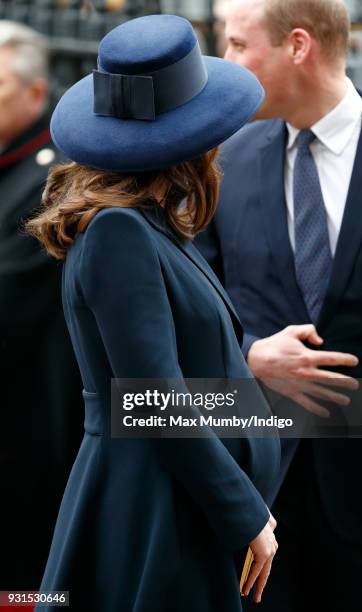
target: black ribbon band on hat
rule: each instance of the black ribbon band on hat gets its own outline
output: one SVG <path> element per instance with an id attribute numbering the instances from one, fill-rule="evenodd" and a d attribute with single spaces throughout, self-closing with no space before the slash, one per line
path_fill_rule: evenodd
<path id="1" fill-rule="evenodd" d="M 140 75 L 134 75 L 114 74 L 103 71 L 101 67 L 93 71 L 94 93 L 94 113 L 98 115 L 109 116 L 125 119 L 154 120 L 158 114 L 172 110 L 189 101 L 201 92 L 209 79 L 198 42 L 195 46 L 185 57 L 171 65 L 153 72 Z"/>

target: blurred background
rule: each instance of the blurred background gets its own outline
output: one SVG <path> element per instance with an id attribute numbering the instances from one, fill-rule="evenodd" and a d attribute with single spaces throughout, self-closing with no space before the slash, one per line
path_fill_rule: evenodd
<path id="1" fill-rule="evenodd" d="M 191 20 L 198 34 L 201 46 L 204 52 L 211 55 L 222 55 L 224 50 L 223 29 L 223 16 L 229 0 L 0 0 L 0 19 L 10 19 L 27 24 L 45 35 L 48 39 L 51 52 L 51 100 L 53 104 L 71 84 L 92 70 L 96 64 L 98 41 L 110 30 L 117 25 L 131 18 L 154 13 L 169 13 L 181 15 Z M 346 0 L 353 23 L 351 37 L 349 59 L 349 74 L 356 85 L 362 87 L 362 0 Z"/>

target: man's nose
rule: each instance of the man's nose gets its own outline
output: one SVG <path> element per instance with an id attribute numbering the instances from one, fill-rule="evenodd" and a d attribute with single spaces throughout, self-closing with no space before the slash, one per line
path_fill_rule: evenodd
<path id="1" fill-rule="evenodd" d="M 235 55 L 231 47 L 231 45 L 228 45 L 227 47 L 224 55 L 224 59 L 235 62 Z"/>

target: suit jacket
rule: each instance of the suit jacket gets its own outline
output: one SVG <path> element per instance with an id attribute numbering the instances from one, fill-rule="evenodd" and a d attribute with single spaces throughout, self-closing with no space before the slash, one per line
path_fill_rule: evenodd
<path id="1" fill-rule="evenodd" d="M 79 373 L 63 315 L 61 299 L 61 267 L 42 250 L 38 242 L 24 232 L 23 222 L 39 208 L 42 193 L 51 162 L 59 161 L 59 157 L 50 141 L 47 119 L 41 119 L 22 134 L 0 156 L 0 306 L 1 402 L 2 424 L 0 438 L 0 486 L 3 500 L 0 511 L 0 539 L 2 543 L 2 560 L 0 564 L 0 589 L 38 589 L 43 574 L 59 504 L 80 439 L 82 399 Z"/>
<path id="2" fill-rule="evenodd" d="M 112 438 L 110 428 L 110 382 L 112 377 L 132 379 L 174 379 L 183 387 L 183 378 L 241 378 L 250 376 L 233 328 L 241 338 L 242 332 L 234 308 L 223 289 L 199 253 L 191 244 L 176 237 L 160 213 L 150 210 L 113 208 L 100 211 L 69 251 L 64 268 L 63 291 L 65 314 L 80 368 L 85 389 L 85 434 L 65 492 L 41 590 L 70 590 L 73 609 L 106 612 L 167 612 L 171 610 L 202 612 L 241 611 L 238 577 L 234 557 L 265 526 L 269 515 L 262 497 L 270 488 L 278 470 L 279 444 L 277 439 L 230 439 L 222 441 L 215 436 L 203 439 L 172 439 Z M 264 400 L 255 384 L 259 405 L 265 407 Z"/>
<path id="3" fill-rule="evenodd" d="M 207 231 L 200 235 L 196 243 L 222 281 L 230 296 L 244 327 L 243 352 L 247 353 L 253 341 L 274 334 L 289 325 L 310 323 L 310 319 L 296 280 L 293 253 L 289 242 L 284 185 L 284 170 L 287 129 L 282 120 L 252 122 L 231 138 L 223 147 L 220 158 L 224 173 L 220 200 L 215 219 Z M 350 352 L 360 357 L 360 365 L 347 373 L 359 378 L 362 373 L 362 226 L 361 204 L 362 184 L 362 137 L 360 137 L 355 163 L 328 289 L 317 326 L 319 333 L 325 340 L 322 349 Z M 343 539 L 362 543 L 362 528 L 360 518 L 362 503 L 362 489 L 355 484 L 360 477 L 359 465 L 362 449 L 362 444 L 359 439 L 313 440 L 315 467 L 323 503 L 330 523 Z M 282 442 L 283 449 L 281 481 L 295 452 L 296 444 Z"/>

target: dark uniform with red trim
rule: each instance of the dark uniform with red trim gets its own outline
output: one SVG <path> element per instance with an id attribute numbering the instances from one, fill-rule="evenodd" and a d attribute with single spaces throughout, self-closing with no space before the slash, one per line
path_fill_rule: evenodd
<path id="1" fill-rule="evenodd" d="M 42 250 L 36 240 L 26 235 L 21 228 L 23 222 L 38 208 L 50 165 L 59 160 L 59 155 L 51 144 L 47 120 L 42 119 L 14 141 L 8 149 L 0 154 L 0 339 L 1 361 L 0 489 L 1 493 L 0 518 L 0 590 L 38 589 L 48 553 L 53 527 L 62 493 L 82 432 L 82 405 L 79 375 L 63 317 L 61 301 L 61 266 Z"/>

